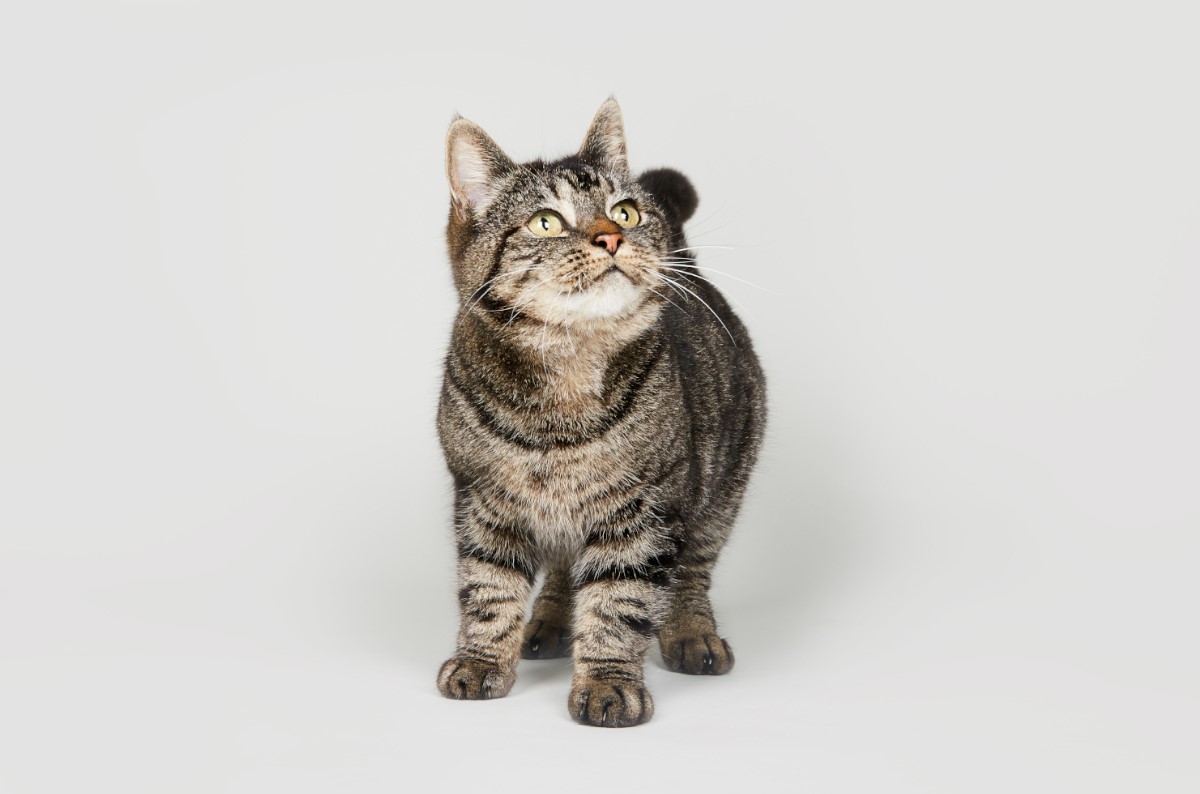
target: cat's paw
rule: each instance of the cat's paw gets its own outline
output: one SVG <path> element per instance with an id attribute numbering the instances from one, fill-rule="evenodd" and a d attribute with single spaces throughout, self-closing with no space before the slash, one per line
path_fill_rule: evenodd
<path id="1" fill-rule="evenodd" d="M 573 684 L 568 703 L 569 713 L 575 721 L 586 725 L 608 727 L 629 727 L 647 722 L 653 714 L 654 708 L 650 694 L 641 682 L 616 679 L 576 679 Z"/>
<path id="2" fill-rule="evenodd" d="M 437 682 L 439 693 L 448 698 L 464 700 L 483 700 L 503 697 L 511 690 L 516 678 L 515 670 L 477 659 L 453 657 L 443 664 L 438 675 Z"/>
<path id="3" fill-rule="evenodd" d="M 521 651 L 522 659 L 548 659 L 565 657 L 571 654 L 571 642 L 569 629 L 559 625 L 553 625 L 543 620 L 533 620 L 525 628 L 525 633 Z"/>
<path id="4" fill-rule="evenodd" d="M 696 675 L 721 675 L 729 672 L 734 665 L 735 659 L 731 648 L 727 642 L 713 633 L 681 637 L 660 638 L 663 662 L 670 671 Z"/>

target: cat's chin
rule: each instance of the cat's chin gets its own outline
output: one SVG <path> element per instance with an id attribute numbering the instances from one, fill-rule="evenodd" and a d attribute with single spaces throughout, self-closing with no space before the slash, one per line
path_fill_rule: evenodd
<path id="1" fill-rule="evenodd" d="M 555 313 L 567 322 L 578 321 L 591 321 L 615 318 L 628 314 L 641 304 L 644 298 L 643 289 L 635 285 L 625 275 L 615 272 L 604 277 L 602 281 L 585 290 L 565 295 L 558 295 L 553 298 Z"/>

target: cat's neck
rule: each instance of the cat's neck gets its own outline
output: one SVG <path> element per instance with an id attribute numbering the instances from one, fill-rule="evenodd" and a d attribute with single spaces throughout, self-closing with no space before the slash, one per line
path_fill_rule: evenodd
<path id="1" fill-rule="evenodd" d="M 547 406 L 559 406 L 573 412 L 603 398 L 604 385 L 612 360 L 630 345 L 654 330 L 660 314 L 657 306 L 646 309 L 618 322 L 597 322 L 583 327 L 530 321 L 505 325 L 482 319 L 469 320 L 466 329 L 474 355 L 506 362 L 502 368 L 488 368 L 494 375 L 506 379 L 505 388 L 526 392 L 532 402 Z"/>

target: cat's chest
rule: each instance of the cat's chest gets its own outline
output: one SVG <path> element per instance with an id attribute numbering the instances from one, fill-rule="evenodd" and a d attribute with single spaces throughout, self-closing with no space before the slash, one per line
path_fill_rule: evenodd
<path id="1" fill-rule="evenodd" d="M 493 479 L 503 492 L 520 523 L 550 542 L 578 540 L 577 536 L 610 511 L 612 500 L 637 487 L 640 478 L 628 446 L 615 439 L 602 439 L 576 446 L 546 450 L 512 449 L 492 472 Z"/>

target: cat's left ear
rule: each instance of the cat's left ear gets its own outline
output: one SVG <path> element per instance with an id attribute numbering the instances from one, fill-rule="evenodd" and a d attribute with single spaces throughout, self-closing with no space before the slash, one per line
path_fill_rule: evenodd
<path id="1" fill-rule="evenodd" d="M 622 113 L 615 99 L 610 98 L 603 103 L 592 122 L 579 153 L 581 159 L 609 168 L 622 174 L 629 174 L 627 152 Z"/>
<path id="2" fill-rule="evenodd" d="M 473 213 L 480 213 L 495 196 L 497 181 L 515 167 L 512 161 L 486 132 L 476 124 L 460 117 L 453 120 L 447 135 L 446 167 L 454 208 L 467 218 Z"/>

